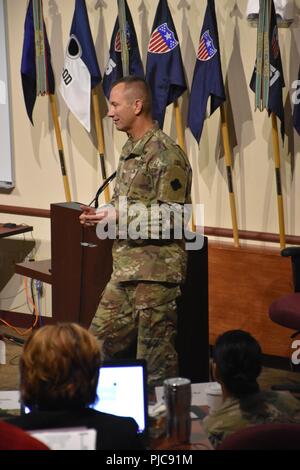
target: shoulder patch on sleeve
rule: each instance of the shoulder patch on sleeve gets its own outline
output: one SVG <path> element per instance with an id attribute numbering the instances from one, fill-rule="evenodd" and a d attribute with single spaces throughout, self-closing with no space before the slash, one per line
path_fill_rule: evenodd
<path id="1" fill-rule="evenodd" d="M 164 172 L 161 174 L 158 191 L 158 200 L 162 202 L 171 203 L 185 203 L 186 196 L 187 180 L 187 173 L 182 167 L 174 165 L 166 168 Z"/>

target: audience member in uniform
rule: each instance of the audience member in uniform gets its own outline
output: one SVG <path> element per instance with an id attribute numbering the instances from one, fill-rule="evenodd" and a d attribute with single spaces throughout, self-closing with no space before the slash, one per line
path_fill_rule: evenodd
<path id="1" fill-rule="evenodd" d="M 223 396 L 223 404 L 204 419 L 204 426 L 210 441 L 216 449 L 225 437 L 240 429 L 253 425 L 273 422 L 280 423 L 300 422 L 300 402 L 288 392 L 261 391 L 257 380 L 262 368 L 262 352 L 259 344 L 249 333 L 239 330 L 231 330 L 218 337 L 214 349 L 213 373 L 216 380 L 221 384 Z"/>
<path id="2" fill-rule="evenodd" d="M 59 428 L 83 427 L 97 429 L 97 449 L 115 450 L 126 449 L 140 449 L 141 446 L 137 432 L 138 428 L 136 422 L 131 418 L 115 416 L 94 410 L 88 407 L 97 400 L 96 391 L 100 362 L 100 352 L 97 340 L 89 331 L 74 323 L 64 323 L 50 326 L 46 326 L 34 331 L 26 343 L 20 361 L 20 385 L 21 399 L 25 405 L 31 409 L 31 413 L 10 419 L 9 422 L 25 430 Z"/>

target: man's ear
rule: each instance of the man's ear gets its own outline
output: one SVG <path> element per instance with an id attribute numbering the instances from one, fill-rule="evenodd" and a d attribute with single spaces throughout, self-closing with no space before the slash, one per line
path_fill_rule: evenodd
<path id="1" fill-rule="evenodd" d="M 135 108 L 134 110 L 136 115 L 142 114 L 141 113 L 143 109 L 143 103 L 142 99 L 136 99 L 134 104 Z"/>

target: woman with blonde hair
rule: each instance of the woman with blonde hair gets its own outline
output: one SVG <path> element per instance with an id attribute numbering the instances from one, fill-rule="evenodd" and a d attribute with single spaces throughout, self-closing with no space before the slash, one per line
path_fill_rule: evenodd
<path id="1" fill-rule="evenodd" d="M 26 430 L 60 428 L 83 427 L 97 429 L 97 449 L 140 449 L 141 445 L 139 440 L 137 423 L 131 418 L 120 417 L 97 411 L 88 407 L 98 398 L 96 392 L 101 358 L 99 346 L 95 337 L 88 331 L 76 323 L 62 323 L 56 325 L 46 326 L 34 331 L 25 344 L 20 361 L 20 389 L 22 403 L 31 409 L 31 413 L 11 419 L 10 423 Z"/>

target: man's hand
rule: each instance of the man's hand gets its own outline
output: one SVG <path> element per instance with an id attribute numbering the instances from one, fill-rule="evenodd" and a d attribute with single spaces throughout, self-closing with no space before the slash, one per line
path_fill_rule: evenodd
<path id="1" fill-rule="evenodd" d="M 111 222 L 116 222 L 117 216 L 115 208 L 111 205 L 105 205 L 97 209 L 87 206 L 80 206 L 83 211 L 79 218 L 81 224 L 88 226 L 95 226 L 97 223 L 102 222 L 106 223 Z"/>

